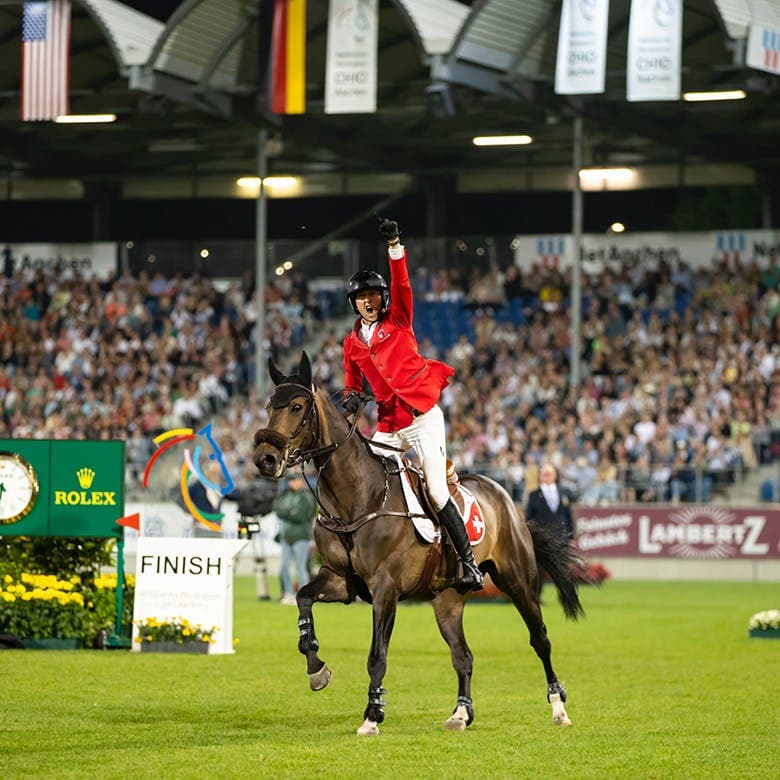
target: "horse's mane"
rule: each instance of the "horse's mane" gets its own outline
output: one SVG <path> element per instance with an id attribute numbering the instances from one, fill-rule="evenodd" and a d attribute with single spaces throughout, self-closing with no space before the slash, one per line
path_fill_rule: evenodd
<path id="1" fill-rule="evenodd" d="M 335 438 L 332 433 L 338 433 L 342 439 L 348 435 L 349 430 L 352 426 L 337 407 L 331 395 L 315 385 L 314 390 L 314 400 L 317 405 L 322 424 L 328 426 L 331 440 Z M 361 442 L 367 455 L 381 464 L 386 459 L 375 452 L 371 445 L 371 440 L 362 433 L 356 425 L 351 435 Z M 326 437 L 326 429 L 321 429 L 320 436 L 324 441 Z M 331 423 L 335 424 L 331 429 Z"/>

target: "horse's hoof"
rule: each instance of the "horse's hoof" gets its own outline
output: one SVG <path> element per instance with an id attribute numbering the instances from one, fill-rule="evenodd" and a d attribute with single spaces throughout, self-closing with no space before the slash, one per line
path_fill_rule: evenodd
<path id="1" fill-rule="evenodd" d="M 571 726 L 572 724 L 566 713 L 563 703 L 559 694 L 551 694 L 549 698 L 550 703 L 552 706 L 552 720 L 554 725 L 559 726 Z"/>
<path id="2" fill-rule="evenodd" d="M 322 668 L 317 672 L 308 675 L 309 679 L 309 684 L 312 691 L 318 691 L 324 689 L 328 684 L 332 676 L 332 675 L 326 664 L 323 664 Z"/>
<path id="3" fill-rule="evenodd" d="M 468 708 L 463 704 L 458 703 L 453 713 L 447 721 L 445 721 L 444 728 L 450 731 L 462 731 L 466 729 L 473 717 L 473 711 L 470 704 Z"/>
<path id="4" fill-rule="evenodd" d="M 379 734 L 379 730 L 376 722 L 366 719 L 362 725 L 357 729 L 357 734 L 361 736 L 375 736 Z"/>

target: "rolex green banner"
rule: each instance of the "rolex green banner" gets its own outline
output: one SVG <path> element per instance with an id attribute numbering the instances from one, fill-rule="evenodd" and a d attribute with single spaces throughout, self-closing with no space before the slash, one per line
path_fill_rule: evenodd
<path id="1" fill-rule="evenodd" d="M 104 537 L 120 537 L 121 529 L 115 522 L 124 515 L 125 446 L 123 441 L 80 441 L 0 439 L 0 535 Z"/>

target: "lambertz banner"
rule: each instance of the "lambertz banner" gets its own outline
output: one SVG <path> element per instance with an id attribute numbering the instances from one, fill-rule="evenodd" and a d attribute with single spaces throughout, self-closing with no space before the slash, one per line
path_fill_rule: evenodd
<path id="1" fill-rule="evenodd" d="M 609 0 L 563 0 L 560 22 L 555 77 L 555 93 L 560 94 L 594 94 L 603 93 L 605 88 L 607 26 L 609 7 Z"/>
<path id="2" fill-rule="evenodd" d="M 655 508 L 635 507 L 579 507 L 575 511 L 578 547 L 583 554 L 602 558 L 617 557 L 665 558 L 705 560 L 748 559 L 780 559 L 780 510 L 760 507 L 748 509 L 723 506 L 692 506 Z"/>

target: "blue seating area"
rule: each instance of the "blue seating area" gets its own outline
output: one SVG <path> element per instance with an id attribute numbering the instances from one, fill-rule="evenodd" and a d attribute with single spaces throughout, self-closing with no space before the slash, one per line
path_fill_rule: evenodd
<path id="1" fill-rule="evenodd" d="M 420 299 L 415 302 L 415 313 L 414 328 L 419 342 L 428 337 L 443 356 L 457 341 L 460 336 L 465 334 L 469 340 L 473 342 L 475 335 L 474 325 L 475 313 L 479 307 L 464 300 L 454 301 L 433 301 Z M 537 299 L 530 300 L 515 298 L 500 306 L 493 305 L 482 307 L 499 324 L 511 324 L 517 327 L 527 323 L 526 311 L 536 309 L 539 304 Z M 690 294 L 678 294 L 675 299 L 674 310 L 678 316 L 683 317 L 692 299 Z M 648 322 L 654 310 L 659 316 L 662 323 L 668 322 L 671 313 L 671 309 L 655 310 L 649 307 L 642 310 L 641 314 L 644 324 Z M 583 296 L 583 314 L 587 315 L 593 302 L 590 295 Z M 569 307 L 569 298 L 563 300 L 564 310 Z"/>
<path id="2" fill-rule="evenodd" d="M 417 300 L 415 304 L 414 324 L 415 332 L 419 341 L 429 338 L 443 356 L 457 341 L 460 336 L 465 334 L 472 343 L 475 337 L 474 323 L 477 307 L 464 301 L 435 301 Z M 527 322 L 523 309 L 529 305 L 521 299 L 512 299 L 506 305 L 498 307 L 494 306 L 483 307 L 498 324 L 510 323 L 516 326 L 523 325 Z"/>

